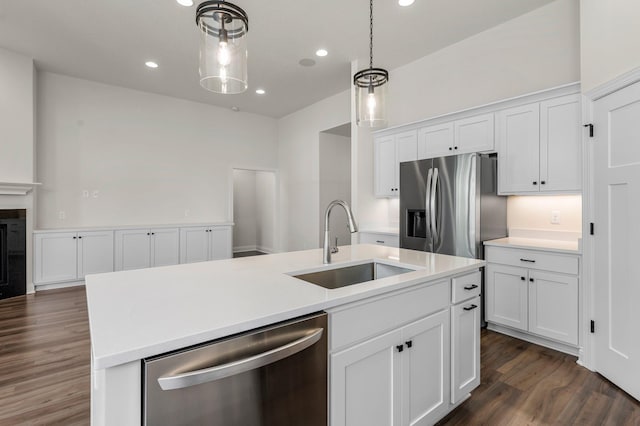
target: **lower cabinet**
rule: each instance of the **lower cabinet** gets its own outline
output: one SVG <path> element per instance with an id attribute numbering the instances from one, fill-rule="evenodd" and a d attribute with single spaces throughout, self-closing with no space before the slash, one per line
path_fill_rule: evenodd
<path id="1" fill-rule="evenodd" d="M 579 317 L 578 319 L 578 256 L 547 253 L 540 251 L 487 247 L 486 256 L 488 263 L 486 269 L 486 318 L 487 322 L 504 326 L 575 346 L 578 344 Z M 527 267 L 514 265 L 525 263 Z"/>
<path id="2" fill-rule="evenodd" d="M 470 300 L 451 307 L 451 330 L 451 403 L 455 404 L 462 400 L 474 389 L 480 384 L 480 330 L 481 326 L 480 307 L 480 295 Z"/>
<path id="3" fill-rule="evenodd" d="M 113 231 L 85 231 L 81 232 L 51 232 L 34 234 L 34 284 L 45 284 L 78 281 L 84 279 L 85 275 L 96 273 L 110 272 L 114 270 L 114 261 L 113 252 L 114 236 Z"/>
<path id="4" fill-rule="evenodd" d="M 119 271 L 146 268 L 156 266 L 163 266 L 179 264 L 179 235 L 178 228 L 159 228 L 157 229 L 141 229 L 121 230 L 115 231 L 115 270 Z"/>
<path id="5" fill-rule="evenodd" d="M 390 234 L 383 233 L 379 233 L 374 231 L 368 231 L 362 232 L 362 230 L 359 234 L 359 244 L 371 244 L 382 245 L 392 247 L 399 247 L 399 236 Z"/>
<path id="6" fill-rule="evenodd" d="M 391 424 L 430 425 L 442 417 L 449 409 L 450 315 L 447 309 L 365 342 L 331 356 L 331 425 L 387 425 Z"/>
<path id="7" fill-rule="evenodd" d="M 203 226 L 205 227 L 185 227 L 180 229 L 180 244 L 181 248 L 180 255 L 180 263 L 191 263 L 212 260 L 232 258 L 232 231 L 230 227 Z"/>

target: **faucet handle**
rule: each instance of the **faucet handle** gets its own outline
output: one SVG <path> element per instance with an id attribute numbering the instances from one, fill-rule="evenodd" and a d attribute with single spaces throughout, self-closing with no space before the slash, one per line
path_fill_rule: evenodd
<path id="1" fill-rule="evenodd" d="M 335 245 L 330 249 L 331 253 L 335 253 L 339 252 L 338 243 L 338 237 L 335 237 Z"/>

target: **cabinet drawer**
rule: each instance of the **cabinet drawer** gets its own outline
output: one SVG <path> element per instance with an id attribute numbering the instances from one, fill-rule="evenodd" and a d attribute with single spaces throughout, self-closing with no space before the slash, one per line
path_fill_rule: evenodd
<path id="1" fill-rule="evenodd" d="M 503 264 L 534 269 L 538 269 L 555 272 L 578 275 L 579 271 L 579 261 L 577 256 L 543 252 L 539 251 L 507 248 L 489 246 L 485 248 L 485 257 L 487 262 Z"/>
<path id="2" fill-rule="evenodd" d="M 329 341 L 330 351 L 335 351 L 357 342 L 365 340 L 373 336 L 400 326 L 448 307 L 450 298 L 449 279 L 387 296 L 378 297 L 370 301 L 365 301 L 330 310 L 330 337 Z"/>
<path id="3" fill-rule="evenodd" d="M 480 271 L 476 271 L 476 272 L 462 276 L 453 278 L 452 281 L 452 303 L 455 304 L 468 299 L 478 296 L 481 290 L 481 275 Z"/>
<path id="4" fill-rule="evenodd" d="M 359 242 L 362 244 L 374 244 L 387 246 L 392 247 L 399 247 L 399 238 L 397 235 L 381 234 L 377 233 L 359 232 Z"/>

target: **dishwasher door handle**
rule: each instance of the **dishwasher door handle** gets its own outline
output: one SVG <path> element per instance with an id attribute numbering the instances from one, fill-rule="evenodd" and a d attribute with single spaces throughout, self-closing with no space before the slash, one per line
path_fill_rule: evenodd
<path id="1" fill-rule="evenodd" d="M 170 376 L 166 376 L 158 378 L 158 383 L 163 390 L 169 390 L 180 389 L 216 380 L 235 375 L 273 363 L 288 357 L 297 353 L 316 343 L 322 336 L 323 332 L 323 328 L 317 328 L 307 335 L 277 348 L 252 356 L 220 365 Z"/>

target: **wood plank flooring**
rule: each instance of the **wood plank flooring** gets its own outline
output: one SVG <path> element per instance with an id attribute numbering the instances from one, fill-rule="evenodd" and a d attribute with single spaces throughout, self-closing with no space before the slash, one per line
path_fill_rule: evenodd
<path id="1" fill-rule="evenodd" d="M 67 289 L 46 291 L 37 294 L 0 301 L 0 425 L 87 425 L 90 420 L 90 348 L 88 322 L 84 286 Z M 473 392 L 472 397 L 442 421 L 438 425 L 640 425 L 640 403 L 623 392 L 602 377 L 577 365 L 573 357 L 483 329 L 482 338 L 482 384 Z"/>

